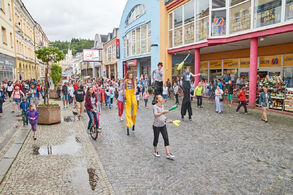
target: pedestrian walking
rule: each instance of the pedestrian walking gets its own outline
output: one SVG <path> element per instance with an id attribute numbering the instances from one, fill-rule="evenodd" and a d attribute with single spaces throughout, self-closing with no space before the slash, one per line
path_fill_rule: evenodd
<path id="1" fill-rule="evenodd" d="M 10 100 L 12 94 L 13 90 L 13 84 L 10 80 L 7 85 L 7 90 L 6 88 L 8 96 L 9 100 Z M 10 101 L 10 102 L 11 102 L 12 101 Z"/>
<path id="2" fill-rule="evenodd" d="M 269 108 L 270 104 L 274 103 L 273 102 L 271 96 L 271 95 L 268 91 L 266 87 L 265 88 L 264 86 L 263 91 L 260 95 L 259 99 L 259 103 L 261 106 L 263 110 L 262 116 L 262 120 L 267 123 L 268 122 L 267 111 Z"/>
<path id="3" fill-rule="evenodd" d="M 202 103 L 203 89 L 202 84 L 203 83 L 199 82 L 197 87 L 196 87 L 194 92 L 194 96 L 196 96 L 197 100 L 197 107 L 203 108 L 202 107 Z"/>
<path id="4" fill-rule="evenodd" d="M 163 75 L 164 73 L 162 69 L 163 65 L 163 63 L 161 62 L 158 63 L 158 68 L 152 72 L 152 77 L 155 82 L 155 91 L 154 98 L 152 103 L 154 106 L 155 102 L 156 95 L 162 95 L 163 89 Z"/>
<path id="5" fill-rule="evenodd" d="M 220 85 L 217 85 L 217 87 L 215 91 L 215 100 L 216 108 L 216 112 L 220 114 L 223 112 L 223 91 L 220 87 Z"/>
<path id="6" fill-rule="evenodd" d="M 15 105 L 17 105 L 18 109 L 19 114 L 20 113 L 20 109 L 21 97 L 24 97 L 25 96 L 23 92 L 20 90 L 19 86 L 16 86 L 14 91 L 13 92 L 11 96 L 12 101 L 13 99 L 12 108 L 12 113 L 14 113 L 15 109 Z"/>
<path id="7" fill-rule="evenodd" d="M 245 114 L 249 113 L 247 111 L 247 104 L 245 91 L 245 87 L 242 87 L 237 97 L 238 97 L 239 103 L 238 108 L 237 106 L 236 112 L 239 113 L 239 109 L 243 106 L 244 108 Z"/>
<path id="8" fill-rule="evenodd" d="M 226 84 L 227 90 L 227 98 L 229 106 L 232 107 L 233 99 L 233 85 L 231 80 L 229 80 L 227 86 Z"/>
<path id="9" fill-rule="evenodd" d="M 124 105 L 125 104 L 123 96 L 124 92 L 123 90 L 123 86 L 119 89 L 118 90 L 118 96 L 117 100 L 118 114 L 119 118 L 120 116 L 120 121 L 123 121 L 124 120 L 122 116 L 123 115 Z"/>
<path id="10" fill-rule="evenodd" d="M 167 159 L 174 160 L 175 158 L 175 156 L 170 152 L 169 145 L 169 141 L 167 129 L 166 125 L 167 117 L 165 116 L 169 111 L 164 109 L 163 103 L 164 101 L 163 97 L 161 95 L 157 95 L 156 98 L 156 103 L 153 107 L 154 120 L 153 125 L 154 138 L 153 142 L 154 150 L 154 156 L 159 157 L 160 157 L 157 147 L 160 133 L 161 133 L 164 140 L 164 144 L 165 148 L 166 156 Z"/>
<path id="11" fill-rule="evenodd" d="M 71 83 L 68 83 L 68 94 L 69 92 L 68 97 L 68 102 L 70 106 L 73 102 L 74 92 L 74 88 Z"/>
<path id="12" fill-rule="evenodd" d="M 69 93 L 68 86 L 67 82 L 66 81 L 62 87 L 61 93 L 63 102 L 64 109 L 68 108 Z"/>
<path id="13" fill-rule="evenodd" d="M 208 90 L 208 94 L 209 100 L 210 102 L 214 101 L 215 97 L 215 92 L 216 88 L 213 83 L 214 82 L 210 81 L 208 87 L 207 86 Z"/>
<path id="14" fill-rule="evenodd" d="M 41 94 L 37 87 L 34 83 L 32 83 L 28 93 L 29 99 L 29 101 L 32 105 L 33 103 L 36 107 L 39 103 L 39 99 L 40 101 Z"/>
<path id="15" fill-rule="evenodd" d="M 195 92 L 194 94 L 195 90 L 195 84 L 193 80 L 191 80 L 191 88 L 190 89 L 191 101 L 193 101 L 194 96 Z"/>
<path id="16" fill-rule="evenodd" d="M 29 109 L 26 114 L 26 117 L 29 121 L 31 125 L 33 133 L 33 137 L 35 141 L 37 138 L 36 132 L 37 130 L 37 126 L 39 114 L 36 109 L 35 105 L 33 104 L 32 103 L 29 107 Z"/>
<path id="17" fill-rule="evenodd" d="M 145 90 L 144 95 L 143 93 L 143 97 L 145 104 L 145 108 L 148 109 L 148 104 L 149 94 L 148 90 Z"/>
<path id="18" fill-rule="evenodd" d="M 22 112 L 22 117 L 23 125 L 28 125 L 28 117 L 27 119 L 26 114 L 29 108 L 30 104 L 30 102 L 28 102 L 26 97 L 24 97 L 20 105 L 20 108 Z"/>
<path id="19" fill-rule="evenodd" d="M 84 103 L 85 97 L 85 93 L 82 85 L 80 85 L 79 89 L 75 90 L 74 93 L 74 102 L 76 105 L 78 113 L 78 119 L 80 119 L 82 114 L 82 112 L 84 108 L 85 102 Z"/>
<path id="20" fill-rule="evenodd" d="M 3 115 L 3 103 L 4 103 L 6 98 L 5 93 L 6 93 L 4 88 L 3 87 L 2 85 L 0 88 L 0 117 L 4 116 Z"/>
<path id="21" fill-rule="evenodd" d="M 176 104 L 179 104 L 179 88 L 176 82 L 175 82 L 173 87 L 173 91 L 175 96 L 176 102 Z"/>
<path id="22" fill-rule="evenodd" d="M 129 129 L 131 126 L 132 124 L 132 131 L 136 130 L 135 129 L 136 120 L 137 110 L 136 91 L 136 83 L 135 78 L 132 72 L 128 72 L 126 78 L 124 82 L 123 88 L 123 92 L 125 91 L 124 97 L 126 98 L 126 107 L 125 109 L 126 117 L 127 135 L 129 135 Z M 132 116 L 131 114 L 132 112 Z"/>

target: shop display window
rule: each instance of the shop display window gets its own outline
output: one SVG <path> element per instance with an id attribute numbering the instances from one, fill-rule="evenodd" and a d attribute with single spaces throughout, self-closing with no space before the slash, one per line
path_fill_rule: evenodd
<path id="1" fill-rule="evenodd" d="M 194 23 L 190 23 L 190 24 L 185 25 L 184 30 L 184 43 L 186 44 L 193 43 L 194 41 Z"/>
<path id="2" fill-rule="evenodd" d="M 285 69 L 284 67 L 283 75 L 283 79 L 286 83 L 286 86 L 289 88 L 293 88 L 293 67 L 286 67 Z"/>
<path id="3" fill-rule="evenodd" d="M 293 0 L 286 0 L 286 20 L 288 20 L 293 19 Z"/>
<path id="4" fill-rule="evenodd" d="M 213 11 L 212 14 L 212 36 L 219 36 L 226 35 L 226 10 L 221 10 L 219 11 Z"/>
<path id="5" fill-rule="evenodd" d="M 148 35 L 147 39 L 148 47 L 148 53 L 152 52 L 151 51 L 151 23 L 148 23 L 147 26 L 148 31 L 147 35 Z"/>
<path id="6" fill-rule="evenodd" d="M 255 22 L 254 26 L 256 27 L 260 27 L 278 23 L 281 21 L 281 8 L 282 0 L 255 0 Z"/>
<path id="7" fill-rule="evenodd" d="M 197 34 L 196 32 L 197 37 L 197 41 L 199 41 L 207 39 L 209 30 L 209 1 L 205 0 L 198 0 L 196 8 L 197 8 L 196 12 L 197 28 Z"/>
<path id="8" fill-rule="evenodd" d="M 182 28 L 181 27 L 176 29 L 175 28 L 174 35 L 174 46 L 178 46 L 182 45 Z"/>
<path id="9" fill-rule="evenodd" d="M 213 9 L 218 8 L 222 8 L 226 6 L 226 0 L 212 0 L 212 7 Z"/>
<path id="10" fill-rule="evenodd" d="M 210 69 L 210 80 L 208 81 L 214 81 L 220 79 L 221 79 L 222 75 L 222 70 L 220 69 Z"/>
<path id="11" fill-rule="evenodd" d="M 200 70 L 200 72 L 201 76 L 200 74 L 201 80 L 205 79 L 203 80 L 208 81 L 208 69 L 202 69 L 204 70 Z"/>
<path id="12" fill-rule="evenodd" d="M 141 37 L 140 28 L 137 28 L 136 31 L 136 43 L 135 41 L 136 45 L 136 55 L 138 55 L 142 52 L 140 51 L 141 49 Z"/>
<path id="13" fill-rule="evenodd" d="M 244 0 L 240 1 L 241 0 L 235 1 L 231 0 L 231 5 L 232 7 L 230 9 L 230 33 L 233 33 L 241 31 L 250 29 L 250 24 L 251 16 L 250 12 L 251 2 L 250 0 L 248 2 L 247 0 L 243 1 Z M 238 4 L 236 4 L 234 3 L 238 2 Z M 232 4 L 233 2 L 234 4 Z"/>

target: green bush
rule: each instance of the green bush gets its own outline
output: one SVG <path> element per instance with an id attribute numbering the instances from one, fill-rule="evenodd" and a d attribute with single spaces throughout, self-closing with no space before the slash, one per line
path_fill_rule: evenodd
<path id="1" fill-rule="evenodd" d="M 61 66 L 60 66 L 57 64 L 52 64 L 50 77 L 51 77 L 55 88 L 56 88 L 62 77 L 62 70 Z"/>

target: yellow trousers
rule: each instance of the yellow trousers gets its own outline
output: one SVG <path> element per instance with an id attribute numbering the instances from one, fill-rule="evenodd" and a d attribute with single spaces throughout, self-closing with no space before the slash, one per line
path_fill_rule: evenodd
<path id="1" fill-rule="evenodd" d="M 135 94 L 134 95 L 135 91 L 134 89 L 127 89 L 126 92 L 126 105 L 125 109 L 126 117 L 126 123 L 127 127 L 131 127 L 131 125 L 135 125 L 136 123 L 137 107 L 136 95 Z M 131 115 L 131 108 L 133 107 L 132 116 Z M 132 107 L 131 106 L 132 103 Z"/>

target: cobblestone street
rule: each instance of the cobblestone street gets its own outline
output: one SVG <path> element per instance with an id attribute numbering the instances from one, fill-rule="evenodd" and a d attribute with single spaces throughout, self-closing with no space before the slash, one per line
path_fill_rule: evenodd
<path id="1" fill-rule="evenodd" d="M 97 141 L 93 141 L 108 177 L 114 189 L 117 194 L 293 194 L 293 141 L 293 118 L 269 112 L 269 124 L 260 120 L 261 111 L 253 110 L 247 115 L 235 113 L 235 107 L 230 108 L 224 105 L 224 115 L 215 114 L 214 104 L 205 103 L 203 109 L 193 108 L 194 113 L 193 121 L 183 121 L 179 128 L 169 124 L 168 129 L 171 151 L 176 157 L 175 161 L 169 161 L 165 157 L 162 137 L 160 135 L 158 148 L 161 157 L 157 158 L 152 155 L 153 150 L 152 143 L 153 135 L 152 126 L 153 118 L 152 109 L 146 110 L 141 106 L 138 112 L 136 131 L 128 137 L 126 133 L 125 121 L 120 123 L 117 114 L 117 109 L 105 110 L 101 113 L 103 132 Z M 180 119 L 179 109 L 168 114 L 169 119 Z M 87 116 L 84 116 L 84 123 L 87 123 Z M 173 105 L 174 101 L 170 101 L 169 106 Z"/>

